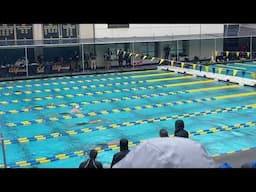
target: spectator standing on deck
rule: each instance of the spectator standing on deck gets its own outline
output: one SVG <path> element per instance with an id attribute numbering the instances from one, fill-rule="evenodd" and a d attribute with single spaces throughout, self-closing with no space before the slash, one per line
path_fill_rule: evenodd
<path id="1" fill-rule="evenodd" d="M 188 132 L 185 130 L 184 129 L 184 121 L 182 120 L 176 120 L 175 125 L 175 129 L 174 136 L 179 137 L 183 137 L 188 138 L 189 136 Z"/>
<path id="2" fill-rule="evenodd" d="M 115 164 L 125 157 L 129 152 L 130 150 L 128 148 L 128 140 L 126 139 L 121 139 L 120 142 L 120 152 L 119 152 L 115 154 L 114 155 L 112 160 L 111 167 L 112 168 L 114 164 Z"/>
<path id="3" fill-rule="evenodd" d="M 102 169 L 103 167 L 101 162 L 97 161 L 96 160 L 97 155 L 98 153 L 97 151 L 93 149 L 94 150 L 91 150 L 89 155 L 89 159 L 85 161 L 80 164 L 79 168 L 95 169 Z"/>

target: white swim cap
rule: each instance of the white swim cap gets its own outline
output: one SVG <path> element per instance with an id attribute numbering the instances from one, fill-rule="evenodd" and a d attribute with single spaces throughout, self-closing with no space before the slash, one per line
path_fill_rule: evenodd
<path id="1" fill-rule="evenodd" d="M 76 105 L 75 108 L 77 108 L 77 109 L 81 107 L 78 105 Z"/>

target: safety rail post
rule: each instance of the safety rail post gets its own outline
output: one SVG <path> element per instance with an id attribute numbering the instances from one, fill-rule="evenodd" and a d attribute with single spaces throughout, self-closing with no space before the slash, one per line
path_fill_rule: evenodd
<path id="1" fill-rule="evenodd" d="M 27 46 L 25 46 L 25 57 L 26 71 L 26 75 L 28 78 L 28 59 Z"/>
<path id="2" fill-rule="evenodd" d="M 253 47 L 252 35 L 251 33 L 250 40 L 250 60 L 252 60 L 253 50 L 252 51 Z"/>
<path id="3" fill-rule="evenodd" d="M 179 49 L 178 51 L 179 47 L 178 45 L 178 41 L 177 39 L 176 46 L 176 61 L 179 61 Z"/>
<path id="4" fill-rule="evenodd" d="M 134 68 L 135 64 L 134 61 L 135 63 L 135 58 L 133 54 L 135 53 L 135 49 L 134 51 L 135 44 L 134 46 L 135 42 L 133 39 L 132 46 L 132 54 L 133 52 L 132 56 L 131 61 L 133 64 L 133 70 Z"/>
<path id="5" fill-rule="evenodd" d="M 217 57 L 217 53 L 216 55 L 217 47 L 216 38 L 214 38 L 214 60 L 216 63 L 217 59 L 216 60 Z"/>
<path id="6" fill-rule="evenodd" d="M 83 43 L 81 44 L 81 48 L 82 56 L 81 54 L 82 58 L 82 62 L 83 72 L 85 71 L 85 67 L 84 64 L 85 66 L 84 59 L 84 50 Z"/>

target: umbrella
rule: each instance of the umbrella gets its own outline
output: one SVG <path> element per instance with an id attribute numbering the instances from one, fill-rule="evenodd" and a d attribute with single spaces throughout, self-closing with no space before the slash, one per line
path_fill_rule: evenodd
<path id="1" fill-rule="evenodd" d="M 160 138 L 155 138 L 147 140 L 137 146 L 131 151 L 123 159 L 113 166 L 113 168 L 218 168 L 213 158 L 209 157 L 206 151 L 202 145 L 198 142 L 187 138 L 175 137 L 170 138 L 166 137 Z"/>

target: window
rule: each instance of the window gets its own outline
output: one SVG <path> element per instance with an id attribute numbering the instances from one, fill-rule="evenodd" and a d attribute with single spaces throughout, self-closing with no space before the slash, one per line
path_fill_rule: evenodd
<path id="1" fill-rule="evenodd" d="M 43 29 L 44 39 L 55 38 L 59 38 L 60 34 L 60 30 L 58 24 L 43 24 Z"/>
<path id="2" fill-rule="evenodd" d="M 43 29 L 44 39 L 48 39 L 55 38 L 59 39 L 60 37 L 61 39 L 68 38 L 77 38 L 78 36 L 78 25 L 76 24 L 43 24 Z"/>
<path id="3" fill-rule="evenodd" d="M 15 39 L 14 32 L 14 25 L 10 24 L 1 24 L 0 27 L 0 40 L 13 40 Z"/>
<path id="4" fill-rule="evenodd" d="M 151 42 L 147 42 L 143 43 L 139 42 L 134 44 L 135 53 L 137 53 L 150 56 L 152 57 L 155 56 L 155 43 Z"/>
<path id="5" fill-rule="evenodd" d="M 129 28 L 129 24 L 108 24 L 108 28 Z"/>
<path id="6" fill-rule="evenodd" d="M 33 39 L 33 29 L 32 24 L 1 24 L 0 27 L 0 40 L 11 40 L 28 39 Z"/>
<path id="7" fill-rule="evenodd" d="M 239 34 L 239 30 L 240 28 L 239 24 L 227 24 L 225 25 L 224 26 L 224 35 L 227 36 L 237 36 Z"/>
<path id="8" fill-rule="evenodd" d="M 77 34 L 78 28 L 76 24 L 62 24 L 62 37 L 65 38 L 77 38 Z"/>
<path id="9" fill-rule="evenodd" d="M 16 38 L 19 39 L 33 39 L 33 28 L 32 24 L 17 24 L 16 27 Z"/>

